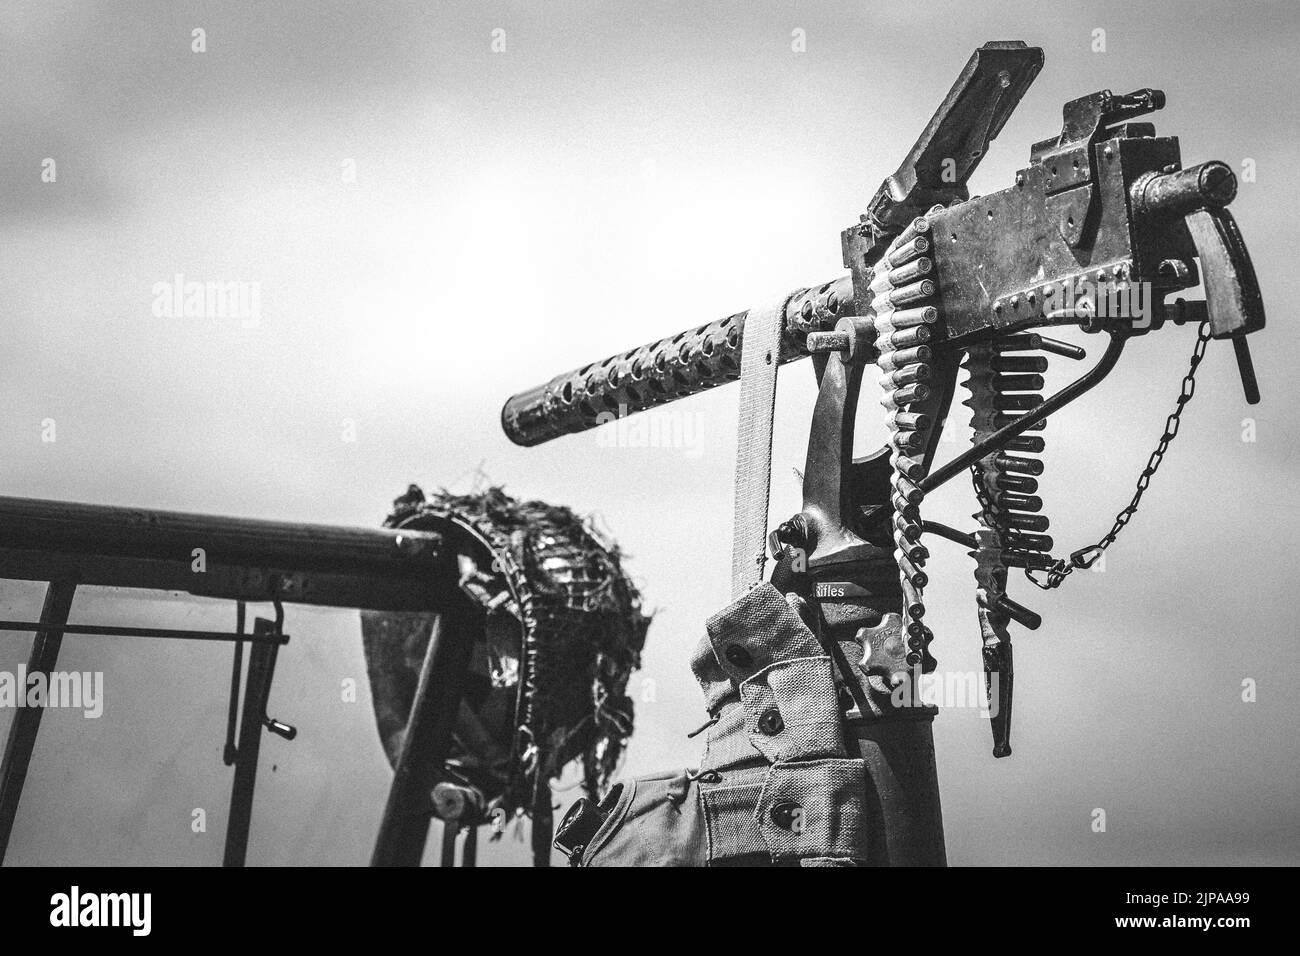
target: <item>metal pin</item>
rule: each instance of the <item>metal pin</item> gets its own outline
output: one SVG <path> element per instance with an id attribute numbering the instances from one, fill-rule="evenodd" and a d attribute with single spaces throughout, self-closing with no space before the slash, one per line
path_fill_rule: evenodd
<path id="1" fill-rule="evenodd" d="M 1004 471 L 1038 476 L 1042 474 L 1044 467 L 1043 462 L 1038 459 L 1021 458 L 1007 455 L 998 455 L 995 460 L 997 467 Z"/>
<path id="2" fill-rule="evenodd" d="M 930 361 L 932 357 L 932 350 L 927 346 L 922 345 L 912 348 L 894 351 L 890 356 L 895 368 L 899 368 L 918 363 L 925 363 Z"/>
<path id="3" fill-rule="evenodd" d="M 1050 536 L 1038 534 L 1026 534 L 1016 533 L 1008 535 L 1004 541 L 1004 546 L 1009 550 L 1050 552 L 1055 544 Z"/>
<path id="4" fill-rule="evenodd" d="M 912 412 L 896 411 L 892 417 L 892 424 L 896 427 L 902 429 L 928 430 L 931 426 L 931 417 L 925 414 Z"/>
<path id="5" fill-rule="evenodd" d="M 933 269 L 933 261 L 928 258 L 917 258 L 890 271 L 888 275 L 889 282 L 895 287 L 906 285 L 929 274 Z"/>
<path id="6" fill-rule="evenodd" d="M 1000 508 L 1025 512 L 1037 512 L 1042 510 L 1042 499 L 1036 496 L 1005 493 L 1000 493 L 995 498 L 995 504 Z"/>
<path id="7" fill-rule="evenodd" d="M 928 559 L 929 555 L 928 549 L 918 543 L 908 541 L 900 534 L 896 533 L 894 538 L 896 546 L 914 562 L 922 562 Z"/>
<path id="8" fill-rule="evenodd" d="M 936 283 L 930 279 L 924 279 L 910 285 L 896 289 L 887 294 L 889 302 L 896 307 L 912 304 L 933 296 L 937 288 Z"/>
<path id="9" fill-rule="evenodd" d="M 1011 599 L 1005 594 L 1000 594 L 995 597 L 994 602 L 996 608 L 1029 630 L 1036 630 L 1041 626 L 1042 620 L 1040 616 Z"/>
<path id="10" fill-rule="evenodd" d="M 1029 411 L 1043 402 L 1042 394 L 1032 393 L 1009 393 L 993 395 L 993 406 L 998 410 Z"/>
<path id="11" fill-rule="evenodd" d="M 888 266 L 895 267 L 900 266 L 928 252 L 931 246 L 930 240 L 926 236 L 918 235 L 909 242 L 895 248 L 887 257 Z"/>
<path id="12" fill-rule="evenodd" d="M 1045 451 L 1045 441 L 1041 436 L 1021 435 L 1010 440 L 1003 446 L 1006 451 L 1026 452 L 1036 454 Z"/>
<path id="13" fill-rule="evenodd" d="M 992 345 L 995 352 L 1031 351 L 1041 349 L 1041 337 L 1033 332 L 1025 334 L 1015 334 L 997 338 L 993 340 Z"/>
<path id="14" fill-rule="evenodd" d="M 902 406 L 917 401 L 924 401 L 930 397 L 930 388 L 922 383 L 904 385 L 893 393 L 892 398 L 894 406 Z"/>
<path id="15" fill-rule="evenodd" d="M 896 551 L 894 556 L 900 567 L 900 571 L 904 574 L 913 586 L 919 589 L 925 587 L 928 582 L 928 575 L 922 570 L 916 567 L 903 551 Z"/>
<path id="16" fill-rule="evenodd" d="M 895 530 L 902 534 L 905 540 L 909 542 L 916 542 L 921 537 L 922 531 L 920 524 L 909 521 L 904 515 L 896 513 L 894 517 L 894 524 Z"/>
<path id="17" fill-rule="evenodd" d="M 1030 495 L 1036 493 L 1038 489 L 1038 482 L 1034 478 L 1002 473 L 997 478 L 997 485 L 999 490 Z"/>
<path id="18" fill-rule="evenodd" d="M 920 435 L 913 431 L 898 431 L 892 437 L 893 447 L 901 453 L 909 454 L 920 450 L 924 445 Z"/>
<path id="19" fill-rule="evenodd" d="M 882 377 L 881 383 L 883 387 L 899 387 L 917 382 L 928 380 L 931 372 L 930 365 L 923 363 L 914 363 L 895 370 Z"/>
<path id="20" fill-rule="evenodd" d="M 925 496 L 924 492 L 918 487 L 900 470 L 894 481 L 894 490 L 913 505 L 919 505 L 923 500 Z"/>
<path id="21" fill-rule="evenodd" d="M 931 305 L 917 308 L 898 310 L 887 317 L 895 329 L 904 329 L 920 325 L 932 324 L 938 320 L 938 310 Z"/>
<path id="22" fill-rule="evenodd" d="M 912 621 L 918 621 L 922 619 L 925 613 L 925 607 L 919 592 L 908 580 L 904 579 L 900 581 L 904 595 L 904 614 Z"/>
<path id="23" fill-rule="evenodd" d="M 1044 351 L 1060 355 L 1075 360 L 1081 360 L 1086 358 L 1086 350 L 1081 347 L 1047 337 L 1039 336 L 1040 342 L 1040 348 Z"/>
<path id="24" fill-rule="evenodd" d="M 1048 367 L 1048 361 L 1044 356 L 999 355 L 992 356 L 991 366 L 994 371 L 1001 372 L 1026 373 L 1041 373 L 1046 371 Z"/>
<path id="25" fill-rule="evenodd" d="M 895 510 L 896 514 L 901 516 L 909 522 L 914 523 L 920 523 L 920 517 L 916 506 L 908 503 L 905 499 L 895 493 L 891 498 L 891 503 Z"/>
<path id="26" fill-rule="evenodd" d="M 929 221 L 923 216 L 914 219 L 900 234 L 896 239 L 894 243 L 895 248 L 902 248 L 918 236 L 929 233 L 931 227 Z"/>
<path id="27" fill-rule="evenodd" d="M 1001 517 L 1001 522 L 1006 528 L 1034 532 L 1046 532 L 1049 527 L 1049 517 L 1039 514 L 1028 514 L 1016 512 L 1008 512 Z"/>
<path id="28" fill-rule="evenodd" d="M 921 461 L 900 455 L 894 462 L 895 471 L 900 475 L 911 481 L 920 480 L 925 474 L 925 469 Z"/>
<path id="29" fill-rule="evenodd" d="M 1045 385 L 1045 381 L 1041 374 L 998 374 L 993 377 L 992 382 L 994 389 L 1001 392 L 1025 391 L 1036 392 L 1041 391 Z"/>
<path id="30" fill-rule="evenodd" d="M 1051 567 L 1056 563 L 1050 554 L 1028 551 L 1002 550 L 1002 562 L 1009 567 L 1037 570 L 1043 570 Z"/>
<path id="31" fill-rule="evenodd" d="M 850 343 L 850 338 L 848 332 L 832 331 L 810 332 L 806 339 L 806 348 L 809 353 L 814 354 L 842 351 L 848 350 Z"/>
<path id="32" fill-rule="evenodd" d="M 902 349 L 930 342 L 933 333 L 929 325 L 919 325 L 911 328 L 894 330 L 889 336 L 886 344 L 895 349 Z"/>

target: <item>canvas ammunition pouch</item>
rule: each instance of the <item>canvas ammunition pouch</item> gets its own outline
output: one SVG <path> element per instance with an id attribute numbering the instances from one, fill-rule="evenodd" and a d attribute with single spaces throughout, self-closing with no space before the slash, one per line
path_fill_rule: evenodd
<path id="1" fill-rule="evenodd" d="M 693 655 L 692 668 L 702 687 L 711 720 L 699 769 L 636 779 L 614 789 L 600 805 L 585 800 L 574 806 L 558 828 L 556 844 L 578 866 L 858 865 L 868 860 L 864 806 L 866 761 L 847 752 L 844 705 L 849 695 L 839 693 L 833 660 L 779 591 L 765 582 L 707 621 L 707 635 Z"/>

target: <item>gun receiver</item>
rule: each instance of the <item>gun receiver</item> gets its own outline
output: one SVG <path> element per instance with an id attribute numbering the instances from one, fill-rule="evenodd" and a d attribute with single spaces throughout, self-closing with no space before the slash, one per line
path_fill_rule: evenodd
<path id="1" fill-rule="evenodd" d="M 989 43 L 977 50 L 898 171 L 884 181 L 859 222 L 841 233 L 846 277 L 792 292 L 786 299 L 779 364 L 812 354 L 820 388 L 810 435 L 802 511 L 773 532 L 773 557 L 807 556 L 804 591 L 815 599 L 830 639 L 864 646 L 863 671 L 891 687 L 934 667 L 923 597 L 926 531 L 966 544 L 976 560 L 977 599 L 997 757 L 1010 754 L 1011 620 L 1034 630 L 1041 619 L 1007 596 L 1007 568 L 1022 568 L 1038 586 L 1055 587 L 1076 567 L 1087 567 L 1114 539 L 1127 517 L 1101 543 L 1056 560 L 1037 488 L 1045 441 L 1039 434 L 1049 416 L 1099 383 L 1114 368 L 1129 337 L 1193 321 L 1199 329 L 1189 380 L 1209 339 L 1232 339 L 1248 403 L 1259 401 L 1245 336 L 1265 327 L 1262 299 L 1246 247 L 1227 207 L 1236 194 L 1236 177 L 1223 162 L 1182 168 L 1178 141 L 1135 119 L 1164 107 L 1164 93 L 1147 88 L 1122 96 L 1104 90 L 1066 103 L 1059 135 L 1036 144 L 1012 185 L 990 196 L 969 197 L 965 183 L 1042 65 L 1042 51 L 1017 42 Z M 502 425 L 513 442 L 530 446 L 739 379 L 746 313 L 737 314 L 568 372 L 505 403 Z M 981 527 L 970 535 L 921 520 L 919 509 L 927 493 L 967 469 L 972 473 Z M 1038 329 L 1069 325 L 1110 338 L 1094 368 L 1052 397 L 1042 396 L 1048 354 L 1080 360 L 1083 349 L 1047 338 Z M 852 461 L 853 428 L 862 376 L 868 364 L 877 367 L 890 431 L 890 446 L 864 459 Z M 970 450 L 932 467 L 962 367 L 974 434 Z M 903 611 L 881 620 L 878 558 L 892 545 Z M 1158 453 L 1171 441 L 1189 394 L 1186 386 Z M 1206 299 L 1192 303 L 1173 296 L 1202 282 Z M 1137 498 L 1155 469 L 1148 464 Z"/>

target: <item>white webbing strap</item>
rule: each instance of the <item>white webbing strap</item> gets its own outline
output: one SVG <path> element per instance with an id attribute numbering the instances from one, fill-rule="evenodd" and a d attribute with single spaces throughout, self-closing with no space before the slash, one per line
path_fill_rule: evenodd
<path id="1" fill-rule="evenodd" d="M 732 598 L 737 599 L 763 580 L 771 472 L 772 438 L 778 368 L 785 310 L 789 297 L 747 313 L 742 335 L 739 419 L 736 465 L 732 566 Z"/>

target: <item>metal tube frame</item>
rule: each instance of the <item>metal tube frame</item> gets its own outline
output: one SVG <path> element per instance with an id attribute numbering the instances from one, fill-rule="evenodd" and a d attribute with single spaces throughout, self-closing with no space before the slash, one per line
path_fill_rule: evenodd
<path id="1" fill-rule="evenodd" d="M 27 672 L 48 674 L 55 668 L 64 634 L 234 642 L 238 658 L 246 641 L 250 646 L 237 746 L 225 748 L 225 762 L 235 767 L 223 863 L 241 867 L 246 860 L 261 735 L 264 727 L 292 740 L 293 729 L 268 718 L 266 710 L 279 647 L 289 640 L 283 629 L 282 601 L 363 609 L 442 612 L 458 589 L 455 577 L 447 571 L 442 536 L 436 533 L 299 524 L 7 497 L 0 497 L 0 579 L 48 581 L 40 621 L 0 621 L 0 631 L 26 631 L 35 634 Z M 239 624 L 234 632 L 66 623 L 79 585 L 179 591 L 240 601 Z M 425 700 L 412 722 L 434 741 L 433 753 L 409 759 L 407 764 L 422 772 L 445 758 L 472 645 L 465 629 L 452 629 L 450 637 L 432 642 L 421 680 Z M 4 861 L 43 715 L 42 707 L 18 708 L 0 762 L 0 865 Z M 253 634 L 243 633 L 244 602 L 275 602 L 276 620 L 257 619 Z M 205 549 L 207 573 L 192 570 L 193 548 Z M 239 668 L 232 677 L 232 706 L 239 687 Z M 467 844 L 465 865 L 472 865 L 473 851 Z"/>
<path id="2" fill-rule="evenodd" d="M 19 707 L 10 727 L 3 758 L 0 762 L 0 864 L 4 859 L 24 786 L 44 708 L 40 707 Z M 48 584 L 41 616 L 41 629 L 34 637 L 27 672 L 45 674 L 47 678 L 56 665 L 62 639 L 62 627 L 66 623 L 76 591 L 76 583 L 58 581 Z"/>
<path id="3" fill-rule="evenodd" d="M 419 866 L 424 852 L 432 815 L 430 791 L 448 756 L 461 703 L 462 687 L 469 667 L 473 643 L 466 635 L 482 623 L 465 611 L 449 611 L 435 617 L 371 862 L 374 867 Z M 449 866 L 448 854 L 454 863 L 455 835 L 460 822 L 445 820 L 442 865 Z"/>

